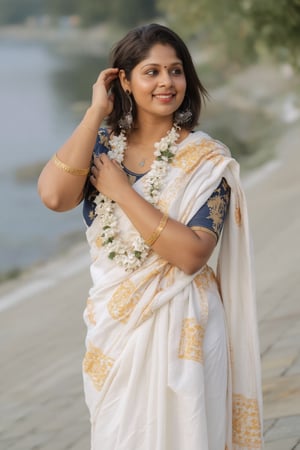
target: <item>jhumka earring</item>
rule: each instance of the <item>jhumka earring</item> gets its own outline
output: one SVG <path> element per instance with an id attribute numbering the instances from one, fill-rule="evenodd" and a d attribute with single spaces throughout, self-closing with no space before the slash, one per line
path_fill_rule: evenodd
<path id="1" fill-rule="evenodd" d="M 174 117 L 174 122 L 178 125 L 184 125 L 191 121 L 193 115 L 189 105 L 188 106 L 185 110 L 179 110 L 175 112 Z"/>
<path id="2" fill-rule="evenodd" d="M 131 128 L 133 121 L 133 117 L 132 112 L 133 106 L 131 97 L 130 92 L 127 90 L 125 91 L 126 95 L 126 99 L 128 100 L 129 106 L 129 110 L 127 106 L 125 106 L 125 100 L 124 102 L 122 98 L 123 108 L 125 112 L 127 108 L 128 110 L 128 111 L 123 113 L 123 116 L 119 119 L 118 124 L 121 129 L 128 130 Z"/>

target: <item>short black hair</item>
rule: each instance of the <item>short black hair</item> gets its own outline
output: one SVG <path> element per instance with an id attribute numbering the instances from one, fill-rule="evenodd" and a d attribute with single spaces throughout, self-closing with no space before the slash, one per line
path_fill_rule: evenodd
<path id="1" fill-rule="evenodd" d="M 192 113 L 191 121 L 181 127 L 191 130 L 198 124 L 201 109 L 203 104 L 208 95 L 198 76 L 190 53 L 186 45 L 180 37 L 173 31 L 167 27 L 159 24 L 152 23 L 135 28 L 129 31 L 114 47 L 110 56 L 111 66 L 124 70 L 127 78 L 130 79 L 131 73 L 135 66 L 145 59 L 153 46 L 157 44 L 169 45 L 173 47 L 178 58 L 182 61 L 184 73 L 186 78 L 186 92 L 185 97 L 180 107 L 181 110 L 190 109 Z M 124 112 L 123 104 L 126 104 L 126 95 L 118 78 L 113 82 L 112 89 L 114 96 L 114 107 L 111 113 L 107 118 L 107 123 L 111 128 L 113 132 L 118 134 L 120 131 L 118 123 Z M 133 100 L 133 118 L 135 121 L 136 115 L 136 108 Z"/>

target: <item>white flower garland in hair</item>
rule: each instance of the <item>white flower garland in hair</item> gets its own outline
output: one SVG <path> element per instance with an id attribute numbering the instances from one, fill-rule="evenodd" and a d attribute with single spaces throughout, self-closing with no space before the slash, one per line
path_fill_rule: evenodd
<path id="1" fill-rule="evenodd" d="M 140 267 L 148 255 L 150 248 L 138 232 L 136 232 L 136 237 L 129 243 L 120 238 L 120 233 L 118 220 L 115 214 L 115 203 L 103 194 L 99 193 L 94 201 L 96 204 L 95 213 L 100 219 L 102 229 L 100 234 L 102 245 L 105 249 L 109 258 L 113 260 L 127 271 L 132 271 Z M 175 123 L 171 130 L 159 142 L 154 144 L 155 148 L 154 154 L 155 158 L 152 164 L 149 172 L 145 175 L 144 192 L 145 199 L 156 207 L 161 189 L 163 185 L 163 180 L 167 174 L 168 170 L 168 165 L 172 162 L 177 150 L 176 142 L 179 136 L 178 132 L 180 129 Z M 127 143 L 127 139 L 123 130 L 118 136 L 113 135 L 109 142 L 110 148 L 108 155 L 110 159 L 115 159 L 120 165 L 123 161 Z"/>

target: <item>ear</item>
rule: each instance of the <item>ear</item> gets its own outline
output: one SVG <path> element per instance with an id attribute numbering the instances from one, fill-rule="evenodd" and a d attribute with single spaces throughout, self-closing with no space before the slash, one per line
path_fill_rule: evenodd
<path id="1" fill-rule="evenodd" d="M 131 85 L 130 81 L 126 78 L 126 74 L 124 70 L 125 69 L 120 69 L 118 76 L 119 76 L 120 83 L 124 91 L 128 91 L 131 92 Z"/>

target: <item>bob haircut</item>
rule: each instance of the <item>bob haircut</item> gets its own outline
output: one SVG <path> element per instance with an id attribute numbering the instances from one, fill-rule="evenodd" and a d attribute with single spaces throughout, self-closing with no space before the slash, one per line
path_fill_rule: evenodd
<path id="1" fill-rule="evenodd" d="M 181 127 L 191 131 L 198 123 L 202 105 L 208 96 L 208 93 L 200 81 L 196 72 L 189 50 L 181 38 L 172 30 L 164 26 L 157 24 L 150 24 L 135 28 L 128 32 L 113 48 L 110 56 L 111 66 L 115 68 L 124 69 L 127 80 L 130 80 L 131 72 L 137 64 L 147 57 L 148 53 L 155 44 L 171 45 L 176 52 L 177 57 L 182 61 L 184 73 L 186 78 L 186 91 L 184 100 L 180 106 L 180 110 L 183 111 L 188 108 L 191 110 L 192 114 L 190 121 Z M 118 122 L 124 114 L 124 110 L 128 111 L 128 98 L 121 85 L 119 79 L 115 79 L 112 84 L 111 91 L 114 95 L 114 106 L 113 110 L 106 121 L 114 133 L 119 134 L 120 130 Z M 136 105 L 132 97 L 132 107 L 133 123 L 136 119 Z"/>

